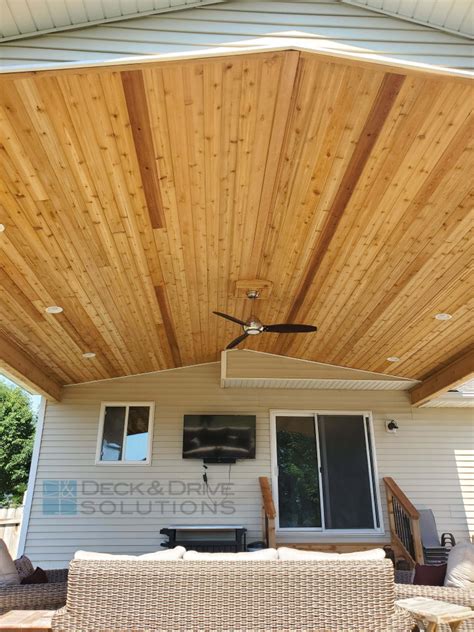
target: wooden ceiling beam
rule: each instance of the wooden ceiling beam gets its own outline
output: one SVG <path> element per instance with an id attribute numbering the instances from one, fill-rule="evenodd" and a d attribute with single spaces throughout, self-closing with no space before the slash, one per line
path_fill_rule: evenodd
<path id="1" fill-rule="evenodd" d="M 327 215 L 327 220 L 321 233 L 301 284 L 287 317 L 288 322 L 296 322 L 299 314 L 304 305 L 311 286 L 319 270 L 348 204 L 369 159 L 373 148 L 382 131 L 384 125 L 403 85 L 406 76 L 397 74 L 386 73 L 382 81 L 370 112 L 340 185 Z M 279 338 L 280 352 L 283 353 L 287 351 L 293 337 L 289 337 L 285 339 Z"/>
<path id="2" fill-rule="evenodd" d="M 459 358 L 426 379 L 419 385 L 414 388 L 410 391 L 412 405 L 419 407 L 425 404 L 439 395 L 444 393 L 467 381 L 474 376 L 474 350 L 470 350 Z"/>
<path id="3" fill-rule="evenodd" d="M 151 222 L 153 229 L 165 227 L 163 203 L 161 195 L 159 175 L 157 171 L 150 120 L 147 103 L 146 91 L 144 83 L 143 74 L 141 70 L 121 72 L 122 83 L 128 112 L 136 151 L 143 187 Z"/>
<path id="4" fill-rule="evenodd" d="M 22 350 L 4 336 L 0 335 L 0 370 L 17 383 L 29 390 L 44 396 L 49 400 L 58 401 L 61 399 L 61 385 L 43 372 Z"/>

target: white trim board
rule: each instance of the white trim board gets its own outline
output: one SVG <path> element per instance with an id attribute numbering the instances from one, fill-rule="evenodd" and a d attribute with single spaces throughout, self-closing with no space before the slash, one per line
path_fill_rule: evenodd
<path id="1" fill-rule="evenodd" d="M 165 53 L 120 57 L 110 60 L 61 62 L 31 63 L 20 65 L 0 67 L 0 74 L 18 75 L 24 72 L 46 72 L 58 70 L 72 69 L 76 70 L 81 69 L 111 67 L 127 65 L 145 65 L 156 62 L 208 59 L 230 55 L 246 55 L 258 52 L 266 53 L 271 52 L 298 51 L 318 54 L 336 60 L 358 62 L 370 62 L 376 68 L 387 68 L 403 73 L 410 70 L 416 72 L 449 78 L 474 78 L 474 72 L 407 60 L 396 57 L 391 57 L 375 53 L 358 53 L 336 50 L 314 42 L 303 46 L 299 38 L 286 38 L 282 46 L 282 38 L 278 38 L 279 45 L 270 37 L 264 41 L 259 40 L 261 44 L 250 44 L 243 47 L 229 46 L 219 46 L 219 48 L 207 48 L 179 53 Z"/>
<path id="2" fill-rule="evenodd" d="M 32 457 L 27 488 L 18 544 L 17 549 L 17 557 L 21 557 L 24 553 L 31 512 L 32 504 L 36 482 L 43 433 L 47 404 L 47 399 L 42 395 L 40 406 L 38 413 Z"/>

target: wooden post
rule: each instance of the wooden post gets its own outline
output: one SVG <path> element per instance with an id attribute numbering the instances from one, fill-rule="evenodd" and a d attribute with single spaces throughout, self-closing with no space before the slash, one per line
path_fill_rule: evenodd
<path id="1" fill-rule="evenodd" d="M 396 532 L 393 505 L 393 496 L 391 490 L 386 486 L 386 490 L 387 508 L 389 521 L 392 544 L 393 547 L 393 534 Z"/>
<path id="2" fill-rule="evenodd" d="M 421 538 L 421 534 L 420 527 L 419 518 L 411 518 L 411 525 L 415 557 L 415 562 L 418 564 L 424 564 L 424 556 Z"/>
<path id="3" fill-rule="evenodd" d="M 259 481 L 261 490 L 263 505 L 263 515 L 265 519 L 264 523 L 265 525 L 265 533 L 268 547 L 275 548 L 276 544 L 276 539 L 275 522 L 276 512 L 273 500 L 270 482 L 268 477 L 259 477 Z"/>

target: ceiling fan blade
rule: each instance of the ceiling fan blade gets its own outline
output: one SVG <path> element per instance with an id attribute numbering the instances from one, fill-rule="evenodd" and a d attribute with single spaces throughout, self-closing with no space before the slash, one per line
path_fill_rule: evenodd
<path id="1" fill-rule="evenodd" d="M 311 325 L 297 324 L 279 324 L 269 325 L 265 326 L 265 331 L 269 332 L 280 333 L 306 333 L 313 332 L 317 331 L 317 327 Z"/>
<path id="2" fill-rule="evenodd" d="M 249 334 L 245 333 L 235 339 L 228 345 L 227 344 L 226 350 L 231 349 L 235 347 L 241 343 L 244 339 L 248 337 L 248 335 Z"/>
<path id="3" fill-rule="evenodd" d="M 215 311 L 213 313 L 219 316 L 242 326 L 246 324 L 245 322 L 238 319 L 234 317 L 221 312 Z"/>

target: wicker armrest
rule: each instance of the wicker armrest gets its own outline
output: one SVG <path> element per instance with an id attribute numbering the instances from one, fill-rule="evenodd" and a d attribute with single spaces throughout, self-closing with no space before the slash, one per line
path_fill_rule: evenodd
<path id="1" fill-rule="evenodd" d="M 0 614 L 11 610 L 55 609 L 64 605 L 66 601 L 67 589 L 67 582 L 57 582 L 55 583 L 18 585 L 4 587 L 0 588 Z"/>
<path id="2" fill-rule="evenodd" d="M 474 591 L 456 588 L 432 586 L 397 584 L 395 586 L 395 595 L 397 600 L 406 598 L 417 597 L 426 597 L 472 608 L 474 608 Z"/>

